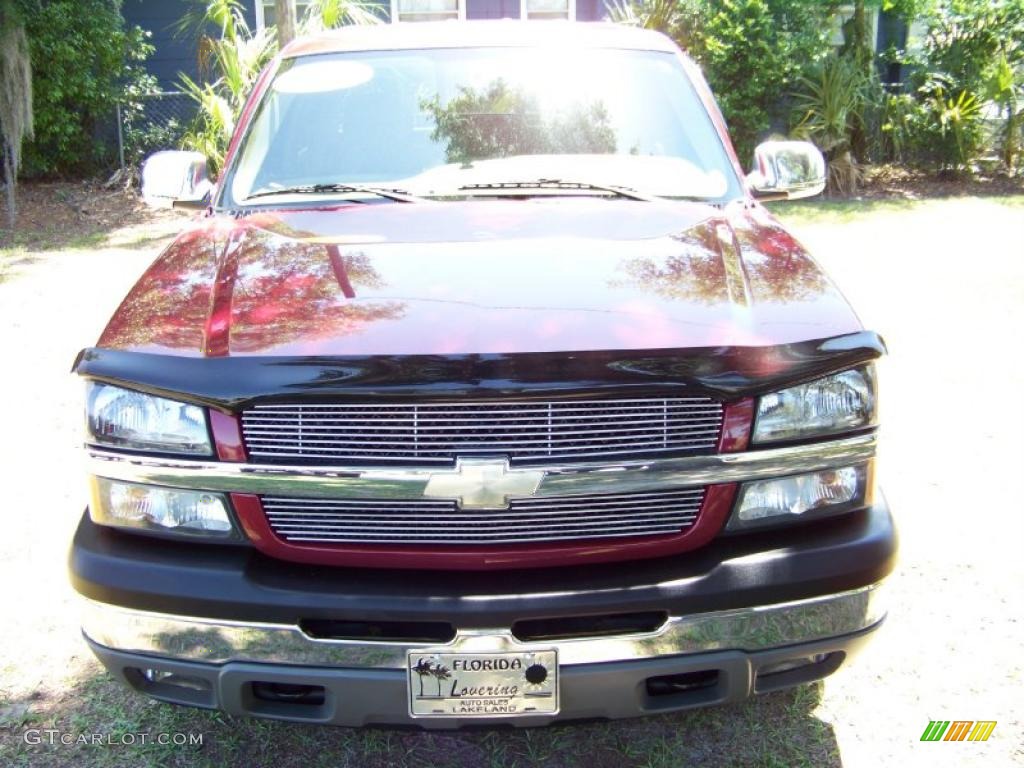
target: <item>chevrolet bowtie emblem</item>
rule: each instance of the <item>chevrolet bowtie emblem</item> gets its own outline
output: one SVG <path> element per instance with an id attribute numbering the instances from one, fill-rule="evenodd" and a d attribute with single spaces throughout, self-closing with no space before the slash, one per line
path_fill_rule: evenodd
<path id="1" fill-rule="evenodd" d="M 526 470 L 510 469 L 508 459 L 458 459 L 454 471 L 432 473 L 423 494 L 428 498 L 456 499 L 459 507 L 465 509 L 508 509 L 510 497 L 531 496 L 536 492 L 545 474 L 544 470 Z"/>

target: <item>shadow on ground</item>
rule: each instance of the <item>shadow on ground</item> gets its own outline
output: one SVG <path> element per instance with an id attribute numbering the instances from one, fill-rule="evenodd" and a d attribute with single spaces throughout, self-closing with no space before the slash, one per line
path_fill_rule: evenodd
<path id="1" fill-rule="evenodd" d="M 12 233 L 0 223 L 0 255 L 5 251 L 11 253 L 86 250 L 102 247 L 143 248 L 167 236 L 168 232 L 181 227 L 188 216 L 179 211 L 155 210 L 146 207 L 134 191 L 120 187 L 109 188 L 95 181 L 75 182 L 26 183 L 18 186 L 18 214 L 16 226 Z M 156 233 L 145 232 L 131 236 L 124 242 L 110 242 L 110 235 L 122 229 L 171 221 L 170 229 Z"/>
<path id="2" fill-rule="evenodd" d="M 46 766 L 85 768 L 92 766 L 194 766 L 261 765 L 275 768 L 329 766 L 337 768 L 410 768 L 414 766 L 450 766 L 454 768 L 489 766 L 544 766 L 548 768 L 600 768 L 692 766 L 842 766 L 833 729 L 813 714 L 822 697 L 822 683 L 758 697 L 741 705 L 709 708 L 625 721 L 581 723 L 526 730 L 494 729 L 441 732 L 395 729 L 352 729 L 299 725 L 244 718 L 159 703 L 137 694 L 110 679 L 95 662 L 90 662 L 84 674 L 70 686 L 49 696 L 39 694 L 0 703 L 0 764 L 7 766 Z M 201 735 L 201 744 L 156 744 L 160 733 Z"/>

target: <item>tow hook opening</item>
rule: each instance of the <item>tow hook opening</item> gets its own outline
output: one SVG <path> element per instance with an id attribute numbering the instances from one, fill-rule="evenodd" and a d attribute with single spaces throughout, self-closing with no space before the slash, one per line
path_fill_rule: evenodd
<path id="1" fill-rule="evenodd" d="M 783 659 L 762 665 L 756 670 L 754 682 L 755 693 L 777 690 L 822 679 L 835 672 L 845 659 L 846 654 L 842 651 L 831 652 Z"/>
<path id="2" fill-rule="evenodd" d="M 714 687 L 718 684 L 719 676 L 719 670 L 700 670 L 700 671 L 648 678 L 645 683 L 648 695 L 653 697 L 666 696 L 689 692 Z"/>
<path id="3" fill-rule="evenodd" d="M 683 707 L 700 706 L 711 704 L 721 700 L 725 693 L 728 675 L 719 669 L 712 668 L 646 678 L 642 690 L 644 694 L 644 707 L 649 711 L 669 710 Z"/>
<path id="4" fill-rule="evenodd" d="M 181 673 L 167 669 L 132 667 L 125 667 L 123 671 L 124 677 L 131 686 L 159 700 L 175 703 L 208 707 L 214 705 L 214 696 L 211 682 L 201 677 Z"/>
<path id="5" fill-rule="evenodd" d="M 251 691 L 254 698 L 262 701 L 280 703 L 286 703 L 294 705 L 319 706 L 323 705 L 326 697 L 324 686 L 284 683 L 253 681 L 251 685 Z"/>

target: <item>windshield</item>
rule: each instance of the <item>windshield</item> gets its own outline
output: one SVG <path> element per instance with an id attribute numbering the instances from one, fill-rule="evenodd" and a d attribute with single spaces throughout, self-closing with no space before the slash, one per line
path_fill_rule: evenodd
<path id="1" fill-rule="evenodd" d="M 373 195 L 366 187 L 394 189 L 426 197 L 519 194 L 541 180 L 550 184 L 536 193 L 611 193 L 616 186 L 650 195 L 718 200 L 738 194 L 737 181 L 722 142 L 678 58 L 672 53 L 610 49 L 475 48 L 343 53 L 303 57 L 285 62 L 264 96 L 225 182 L 223 200 L 237 206 L 258 195 L 260 204 L 327 192 L 348 197 Z"/>

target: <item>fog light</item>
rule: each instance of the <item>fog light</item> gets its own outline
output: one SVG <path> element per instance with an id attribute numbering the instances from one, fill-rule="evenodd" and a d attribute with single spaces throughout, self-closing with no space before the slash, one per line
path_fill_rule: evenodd
<path id="1" fill-rule="evenodd" d="M 737 507 L 726 529 L 732 530 L 782 522 L 787 519 L 793 519 L 831 515 L 865 506 L 869 503 L 870 465 L 861 465 L 748 483 L 742 486 Z"/>
<path id="2" fill-rule="evenodd" d="M 98 524 L 178 535 L 229 538 L 237 535 L 224 498 L 221 494 L 127 483 L 94 477 L 90 510 L 92 518 Z"/>

